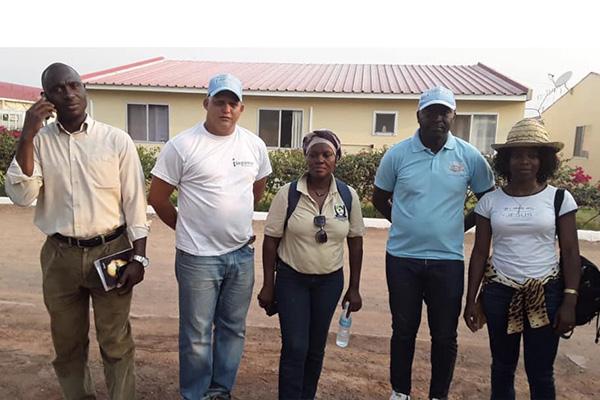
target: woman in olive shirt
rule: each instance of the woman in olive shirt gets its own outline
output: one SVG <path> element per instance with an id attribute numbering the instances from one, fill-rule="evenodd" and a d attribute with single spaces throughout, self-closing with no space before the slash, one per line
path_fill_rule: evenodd
<path id="1" fill-rule="evenodd" d="M 273 199 L 266 222 L 263 249 L 264 282 L 258 298 L 260 307 L 267 309 L 272 307 L 276 298 L 281 330 L 282 344 L 279 371 L 279 399 L 314 399 L 321 371 L 329 326 L 343 289 L 343 254 L 344 240 L 348 243 L 350 267 L 350 282 L 341 304 L 348 302 L 350 311 L 358 311 L 362 305 L 359 284 L 363 250 L 362 246 L 363 224 L 360 201 L 354 189 L 348 187 L 352 201 L 349 213 L 332 172 L 341 156 L 341 142 L 332 131 L 318 130 L 308 134 L 302 142 L 308 170 L 296 183 L 299 199 L 294 211 L 286 222 L 288 199 L 291 183 L 283 186 Z"/>

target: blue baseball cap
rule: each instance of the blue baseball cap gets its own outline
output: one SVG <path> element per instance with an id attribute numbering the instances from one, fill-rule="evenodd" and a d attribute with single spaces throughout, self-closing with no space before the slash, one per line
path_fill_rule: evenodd
<path id="1" fill-rule="evenodd" d="M 418 109 L 419 111 L 431 105 L 436 104 L 441 104 L 453 110 L 456 110 L 456 103 L 453 92 L 448 89 L 441 86 L 437 86 L 428 90 L 423 92 L 419 100 Z"/>
<path id="2" fill-rule="evenodd" d="M 220 74 L 211 78 L 209 82 L 208 89 L 208 96 L 213 96 L 223 91 L 230 91 L 236 95 L 241 102 L 242 98 L 242 84 L 240 80 L 236 77 L 230 74 Z"/>

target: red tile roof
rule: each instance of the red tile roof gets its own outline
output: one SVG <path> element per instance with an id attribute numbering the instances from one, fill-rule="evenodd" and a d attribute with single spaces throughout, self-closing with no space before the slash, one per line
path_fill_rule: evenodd
<path id="1" fill-rule="evenodd" d="M 0 98 L 17 100 L 30 101 L 37 101 L 40 97 L 41 88 L 27 86 L 5 82 L 0 82 Z"/>
<path id="2" fill-rule="evenodd" d="M 160 57 L 81 76 L 86 83 L 92 85 L 99 85 L 188 89 L 206 89 L 209 78 L 216 74 L 228 72 L 237 76 L 243 82 L 244 90 L 251 92 L 282 93 L 293 93 L 385 96 L 390 95 L 416 95 L 433 86 L 442 85 L 452 90 L 456 95 L 491 96 L 526 96 L 530 89 L 481 63 L 474 65 L 418 65 L 362 64 L 306 64 L 284 63 L 255 63 L 169 60 Z"/>

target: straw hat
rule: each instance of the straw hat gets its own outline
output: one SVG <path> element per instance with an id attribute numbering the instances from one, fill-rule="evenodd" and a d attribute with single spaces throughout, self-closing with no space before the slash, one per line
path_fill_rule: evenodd
<path id="1" fill-rule="evenodd" d="M 549 138 L 549 134 L 541 120 L 536 118 L 525 118 L 516 123 L 511 129 L 507 136 L 506 143 L 498 144 L 492 144 L 491 147 L 495 150 L 512 147 L 551 147 L 557 152 L 561 150 L 564 146 L 564 143 L 560 142 L 551 142 Z"/>

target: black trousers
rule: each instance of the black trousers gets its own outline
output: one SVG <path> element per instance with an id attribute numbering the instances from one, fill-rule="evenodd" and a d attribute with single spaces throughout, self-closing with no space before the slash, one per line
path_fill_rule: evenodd
<path id="1" fill-rule="evenodd" d="M 333 273 L 322 275 L 301 274 L 279 261 L 276 278 L 276 296 L 278 303 L 278 312 L 280 323 L 282 343 L 279 371 L 279 400 L 314 400 L 322 367 L 329 327 L 343 289 L 343 272 L 341 268 Z"/>
<path id="2" fill-rule="evenodd" d="M 389 293 L 389 301 L 392 318 L 392 325 L 390 379 L 394 391 L 410 395 L 411 387 L 411 373 L 415 347 L 415 340 L 420 325 L 423 300 L 427 306 L 427 315 L 431 338 L 431 362 L 432 368 L 429 397 L 443 399 L 447 397 L 453 374 L 457 351 L 457 325 L 461 310 L 461 304 L 464 287 L 464 260 L 431 260 L 394 257 L 388 253 L 386 257 L 386 274 Z"/>

